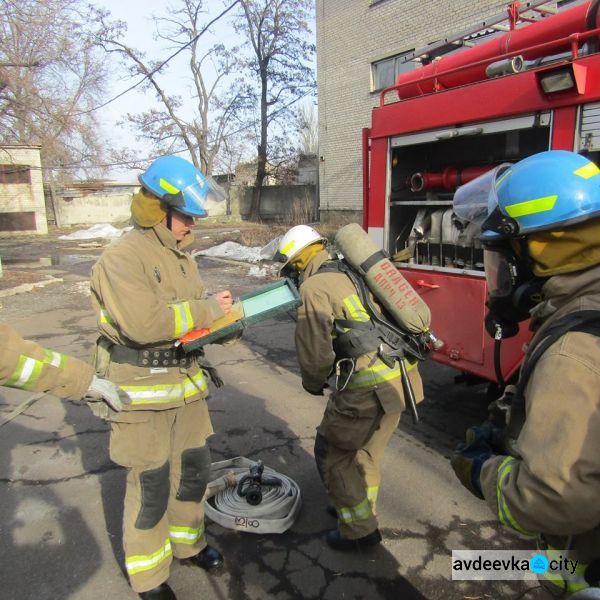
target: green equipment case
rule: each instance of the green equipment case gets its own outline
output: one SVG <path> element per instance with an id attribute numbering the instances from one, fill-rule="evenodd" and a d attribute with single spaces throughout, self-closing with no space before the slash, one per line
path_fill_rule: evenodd
<path id="1" fill-rule="evenodd" d="M 249 325 L 271 318 L 281 313 L 297 308 L 302 303 L 297 290 L 291 279 L 286 278 L 240 296 L 240 302 L 243 316 L 239 319 L 228 325 L 217 330 L 203 330 L 195 336 L 192 331 L 181 339 L 182 348 L 186 353 L 202 347 L 207 344 L 214 343 L 223 338 L 241 331 Z"/>

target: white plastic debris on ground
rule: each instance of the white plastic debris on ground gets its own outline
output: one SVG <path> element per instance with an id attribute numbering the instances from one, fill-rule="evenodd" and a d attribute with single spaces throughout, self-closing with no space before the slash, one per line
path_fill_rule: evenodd
<path id="1" fill-rule="evenodd" d="M 81 230 L 65 235 L 58 237 L 62 240 L 78 240 L 85 239 L 108 238 L 118 238 L 126 231 L 130 230 L 132 227 L 127 227 L 123 229 L 119 229 L 109 224 L 96 224 L 86 230 Z"/>
<path id="2" fill-rule="evenodd" d="M 194 256 L 201 255 L 222 258 L 227 258 L 243 262 L 249 262 L 253 263 L 261 261 L 260 253 L 261 249 L 260 247 L 250 247 L 244 246 L 236 242 L 228 241 L 219 245 L 203 250 L 199 250 L 193 253 Z"/>
<path id="3" fill-rule="evenodd" d="M 258 247 L 248 247 L 232 241 L 228 241 L 216 246 L 203 250 L 197 250 L 192 253 L 193 256 L 202 255 L 217 258 L 225 258 L 242 262 L 255 263 L 259 263 L 262 261 L 272 262 L 277 250 L 280 238 L 276 238 L 262 248 Z M 280 267 L 283 266 L 279 263 L 273 264 L 265 264 L 261 265 L 253 264 L 248 271 L 249 276 L 260 278 L 278 277 Z"/>
<path id="4" fill-rule="evenodd" d="M 267 269 L 263 267 L 264 268 L 261 268 L 257 265 L 252 265 L 249 270 L 248 272 L 248 276 L 250 276 L 260 278 L 266 278 L 267 274 Z"/>

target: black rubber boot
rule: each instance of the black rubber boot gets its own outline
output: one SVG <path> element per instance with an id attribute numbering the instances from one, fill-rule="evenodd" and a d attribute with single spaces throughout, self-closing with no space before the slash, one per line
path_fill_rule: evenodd
<path id="1" fill-rule="evenodd" d="M 165 582 L 150 590 L 143 592 L 139 594 L 140 598 L 147 600 L 176 600 L 176 596 L 170 586 Z"/>
<path id="2" fill-rule="evenodd" d="M 347 551 L 351 551 L 374 546 L 378 544 L 383 540 L 378 529 L 367 535 L 356 539 L 351 539 L 345 538 L 341 535 L 340 531 L 336 529 L 327 533 L 326 538 L 328 545 L 337 550 Z"/>
<path id="3" fill-rule="evenodd" d="M 217 549 L 211 546 L 207 545 L 203 550 L 196 555 L 184 560 L 184 562 L 188 562 L 201 568 L 207 570 L 215 570 L 223 564 L 223 557 Z"/>

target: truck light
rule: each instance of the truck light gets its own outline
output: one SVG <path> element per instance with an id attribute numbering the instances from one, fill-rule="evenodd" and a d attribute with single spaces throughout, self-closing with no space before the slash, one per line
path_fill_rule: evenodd
<path id="1" fill-rule="evenodd" d="M 536 76 L 538 83 L 545 94 L 551 94 L 576 88 L 577 94 L 583 94 L 585 89 L 586 73 L 586 67 L 571 63 L 567 63 L 542 69 L 536 72 Z"/>

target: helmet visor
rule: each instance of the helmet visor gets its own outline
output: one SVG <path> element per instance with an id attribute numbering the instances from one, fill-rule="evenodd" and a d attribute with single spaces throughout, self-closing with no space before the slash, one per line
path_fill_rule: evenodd
<path id="1" fill-rule="evenodd" d="M 205 181 L 201 181 L 199 178 L 193 183 L 182 190 L 184 201 L 182 206 L 176 208 L 180 211 L 195 217 L 205 217 L 210 214 L 222 212 L 221 204 L 226 196 L 222 188 L 210 177 L 205 177 Z"/>
<path id="2" fill-rule="evenodd" d="M 453 210 L 457 217 L 463 222 L 474 223 L 481 226 L 487 217 L 496 207 L 498 203 L 496 191 L 497 186 L 501 180 L 502 173 L 512 166 L 508 163 L 504 163 L 493 168 L 469 182 L 457 188 L 453 200 Z"/>
<path id="3" fill-rule="evenodd" d="M 485 273 L 489 295 L 497 298 L 510 296 L 513 290 L 514 275 L 514 264 L 505 253 L 485 248 L 483 253 Z"/>

